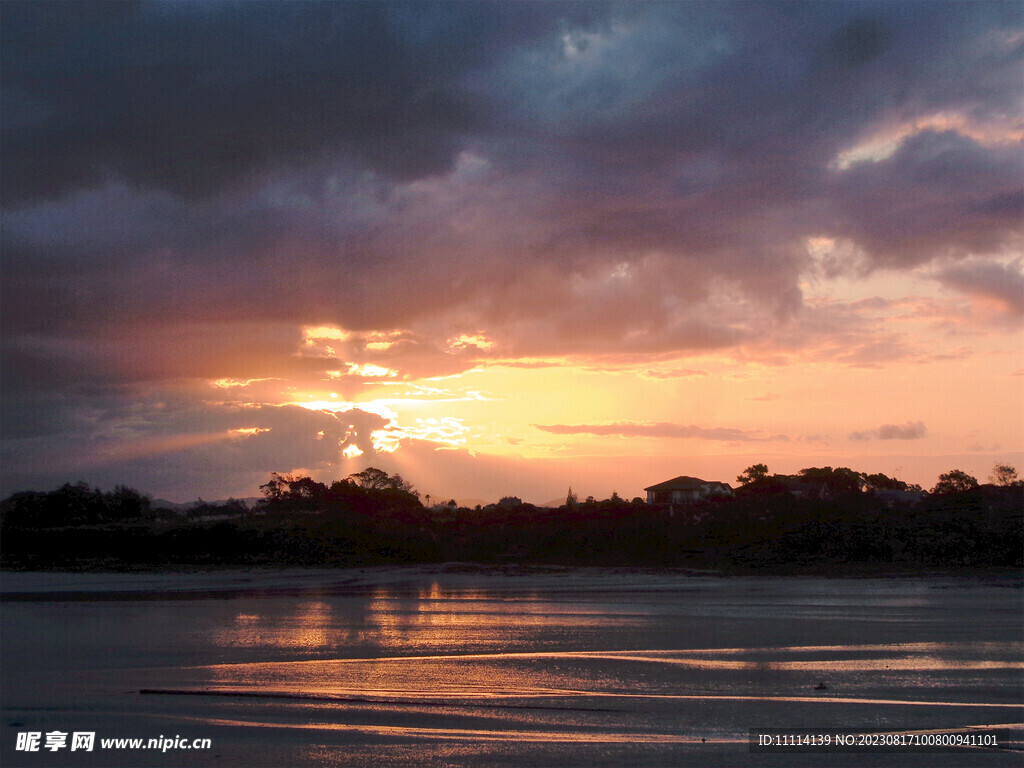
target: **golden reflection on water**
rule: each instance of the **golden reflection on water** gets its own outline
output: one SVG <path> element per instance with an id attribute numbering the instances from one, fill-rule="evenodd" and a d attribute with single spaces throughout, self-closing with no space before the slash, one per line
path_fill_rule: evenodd
<path id="1" fill-rule="evenodd" d="M 215 690 L 273 691 L 277 695 L 345 697 L 396 701 L 512 699 L 564 699 L 568 697 L 670 698 L 685 699 L 710 698 L 746 700 L 753 698 L 782 701 L 858 701 L 862 703 L 897 703 L 894 698 L 831 698 L 829 694 L 772 696 L 772 692 L 794 691 L 793 683 L 777 683 L 755 693 L 742 678 L 723 678 L 721 674 L 771 673 L 781 675 L 800 673 L 801 679 L 852 673 L 869 673 L 885 690 L 897 679 L 907 683 L 914 677 L 926 675 L 910 687 L 928 687 L 936 675 L 1016 670 L 1024 669 L 1019 653 L 1003 659 L 971 658 L 958 643 L 928 648 L 928 653 L 908 654 L 898 645 L 875 647 L 872 655 L 857 659 L 828 652 L 828 646 L 815 648 L 821 658 L 792 660 L 784 657 L 796 648 L 776 648 L 774 658 L 735 659 L 733 652 L 717 659 L 707 651 L 599 651 L 460 654 L 334 659 L 213 665 L 203 668 Z M 714 679 L 726 687 L 709 696 L 706 681 Z M 858 646 L 846 646 L 844 653 L 858 650 Z M 749 649 L 750 653 L 764 654 L 766 649 Z M 944 702 L 921 703 L 925 705 L 948 705 Z M 979 707 L 1007 705 L 976 703 Z M 656 664 L 652 674 L 643 670 Z"/>
<path id="2" fill-rule="evenodd" d="M 275 610 L 263 613 L 240 610 L 231 622 L 214 630 L 209 638 L 215 645 L 225 648 L 259 648 L 292 650 L 319 655 L 326 649 L 373 647 L 388 653 L 399 654 L 414 649 L 457 649 L 475 645 L 503 646 L 538 629 L 601 624 L 607 626 L 619 623 L 619 619 L 596 613 L 579 615 L 528 596 L 507 602 L 485 593 L 461 590 L 447 595 L 437 581 L 415 591 L 407 592 L 381 587 L 366 595 L 332 604 L 329 600 L 303 600 L 285 611 Z M 281 602 L 272 605 L 279 610 Z"/>
<path id="3" fill-rule="evenodd" d="M 336 696 L 378 701 L 557 699 L 592 697 L 765 700 L 898 703 L 895 698 L 829 698 L 829 693 L 807 697 L 791 682 L 840 675 L 874 681 L 880 691 L 929 687 L 963 672 L 978 675 L 1024 669 L 1024 642 L 933 642 L 664 649 L 490 651 L 514 647 L 539 648 L 531 641 L 538 631 L 569 631 L 584 626 L 608 626 L 632 620 L 629 614 L 582 610 L 528 596 L 506 601 L 480 591 L 446 594 L 436 581 L 426 587 L 404 592 L 382 587 L 355 599 L 330 602 L 330 598 L 278 603 L 268 613 L 238 612 L 230 623 L 214 632 L 213 643 L 222 647 L 280 650 L 281 660 L 212 665 L 199 668 L 206 688 L 283 696 Z M 709 680 L 725 687 L 710 697 Z M 947 703 L 914 702 L 929 706 Z M 976 706 L 1007 706 L 995 703 Z"/>
<path id="4" fill-rule="evenodd" d="M 214 632 L 212 638 L 216 645 L 235 648 L 260 647 L 303 649 L 315 649 L 329 645 L 332 641 L 332 608 L 329 603 L 321 601 L 306 601 L 297 604 L 294 613 L 280 621 L 272 621 L 260 614 L 238 613 L 231 624 Z"/>
<path id="5" fill-rule="evenodd" d="M 264 613 L 239 612 L 231 623 L 216 630 L 211 638 L 215 645 L 228 648 L 317 649 L 335 648 L 345 657 L 345 649 L 357 646 L 377 648 L 382 656 L 437 650 L 445 659 L 464 651 L 514 647 L 515 639 L 532 639 L 532 630 L 569 630 L 592 626 L 610 627 L 628 625 L 635 619 L 631 613 L 607 613 L 607 606 L 582 606 L 553 603 L 531 594 L 521 594 L 510 601 L 482 591 L 445 592 L 438 581 L 434 581 L 411 592 L 381 586 L 364 596 L 339 602 L 335 608 L 328 599 L 303 600 L 289 610 Z M 812 670 L 826 662 L 831 669 L 862 670 L 897 669 L 1021 668 L 1005 660 L 1024 656 L 1024 644 L 988 643 L 964 642 L 800 646 L 757 648 L 729 647 L 679 650 L 577 651 L 574 656 L 719 669 L 779 669 Z M 486 658 L 488 654 L 476 654 L 474 658 Z"/>
<path id="6" fill-rule="evenodd" d="M 403 653 L 414 649 L 421 652 L 424 648 L 454 650 L 485 646 L 507 646 L 521 639 L 533 637 L 538 630 L 565 629 L 571 627 L 612 626 L 624 623 L 628 620 L 601 612 L 589 613 L 543 601 L 531 594 L 512 600 L 496 599 L 494 595 L 483 592 L 461 590 L 456 593 L 446 593 L 437 582 L 406 596 L 383 587 L 374 591 L 365 607 L 366 640 L 392 653 Z"/>
<path id="7" fill-rule="evenodd" d="M 350 731 L 397 737 L 434 738 L 447 740 L 537 742 L 553 742 L 626 744 L 639 742 L 683 744 L 709 741 L 695 737 L 675 734 L 578 731 L 504 730 L 442 728 L 429 728 L 413 726 L 373 724 L 354 725 L 334 722 L 300 723 L 273 723 L 220 719 L 204 721 L 216 726 L 273 727 L 303 730 Z M 746 743 L 746 739 L 719 739 L 715 743 Z"/>
<path id="8" fill-rule="evenodd" d="M 383 739 L 464 743 L 523 741 L 577 744 L 692 744 L 695 731 L 675 715 L 748 707 L 748 712 L 815 712 L 838 721 L 848 712 L 869 711 L 872 719 L 942 716 L 969 723 L 1021 717 L 1024 707 L 1005 687 L 1024 670 L 1024 642 L 973 642 L 956 633 L 952 642 L 892 642 L 850 643 L 735 647 L 737 634 L 690 633 L 690 618 L 666 632 L 642 634 L 661 617 L 640 606 L 596 601 L 580 605 L 521 592 L 509 596 L 485 592 L 447 592 L 436 580 L 415 588 L 380 587 L 356 594 L 295 601 L 283 599 L 247 603 L 213 635 L 213 643 L 226 649 L 254 649 L 251 653 L 225 653 L 223 657 L 250 661 L 189 668 L 176 681 L 176 693 L 214 697 L 204 700 L 221 715 L 204 721 L 213 725 L 311 729 L 339 732 L 340 739 Z M 715 736 L 701 728 L 701 743 L 745 742 L 745 734 L 728 728 Z M 790 633 L 788 639 L 855 638 L 859 635 Z M 686 648 L 704 638 L 727 647 Z M 618 634 L 602 635 L 604 627 L 617 627 Z"/>

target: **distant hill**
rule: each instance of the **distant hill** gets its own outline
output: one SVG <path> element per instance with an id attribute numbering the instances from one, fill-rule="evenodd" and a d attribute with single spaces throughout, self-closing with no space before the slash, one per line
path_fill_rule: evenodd
<path id="1" fill-rule="evenodd" d="M 178 503 L 163 499 L 153 499 L 151 502 L 151 507 L 157 509 L 169 509 L 175 511 L 187 511 L 190 507 L 195 505 L 195 503 L 185 504 Z"/>
<path id="2" fill-rule="evenodd" d="M 486 506 L 489 502 L 485 500 L 477 498 L 460 498 L 456 500 L 459 507 L 468 508 L 472 509 L 479 505 L 480 507 Z"/>
<path id="3" fill-rule="evenodd" d="M 178 512 L 186 512 L 202 504 L 221 505 L 226 503 L 228 499 L 210 501 L 206 500 L 198 500 L 182 503 L 173 502 L 165 499 L 153 499 L 150 506 L 155 509 L 159 508 L 168 509 Z M 251 510 L 263 497 L 245 497 L 237 500 L 243 501 Z"/>
<path id="4" fill-rule="evenodd" d="M 475 498 L 473 499 L 459 499 L 458 503 L 460 507 L 474 509 L 477 505 L 485 507 L 499 503 L 497 499 L 488 500 Z M 549 501 L 534 506 L 544 508 L 559 508 L 565 504 L 565 498 L 561 498 Z"/>

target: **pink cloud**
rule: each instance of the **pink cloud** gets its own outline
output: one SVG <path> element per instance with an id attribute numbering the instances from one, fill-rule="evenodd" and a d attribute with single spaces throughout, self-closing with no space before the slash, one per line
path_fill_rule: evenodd
<path id="1" fill-rule="evenodd" d="M 924 423 L 920 421 L 909 421 L 901 425 L 885 424 L 873 430 L 854 432 L 849 435 L 849 439 L 857 441 L 878 440 L 914 440 L 924 438 L 927 434 L 927 429 Z"/>

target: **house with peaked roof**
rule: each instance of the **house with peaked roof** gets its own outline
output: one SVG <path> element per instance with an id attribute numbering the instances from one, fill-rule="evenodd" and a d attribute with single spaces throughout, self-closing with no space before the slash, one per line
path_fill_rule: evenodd
<path id="1" fill-rule="evenodd" d="M 680 476 L 673 479 L 645 488 L 647 495 L 647 503 L 652 505 L 659 504 L 670 505 L 698 501 L 713 496 L 731 496 L 733 492 L 732 486 L 726 483 L 714 481 L 707 481 L 697 478 L 686 476 Z"/>

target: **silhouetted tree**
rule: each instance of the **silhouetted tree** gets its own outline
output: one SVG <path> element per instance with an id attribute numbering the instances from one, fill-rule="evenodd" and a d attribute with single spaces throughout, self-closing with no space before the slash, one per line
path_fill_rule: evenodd
<path id="1" fill-rule="evenodd" d="M 272 473 L 271 480 L 259 487 L 264 496 L 263 504 L 271 507 L 297 509 L 316 509 L 328 498 L 328 489 L 325 484 L 318 482 L 307 476 L 281 475 L 277 473 Z"/>
<path id="2" fill-rule="evenodd" d="M 200 497 L 199 503 L 189 509 L 186 516 L 195 519 L 199 519 L 225 516 L 236 517 L 243 516 L 249 512 L 247 505 L 244 501 L 232 498 L 220 504 L 204 502 Z"/>
<path id="3" fill-rule="evenodd" d="M 737 482 L 743 485 L 767 478 L 769 470 L 766 464 L 758 463 L 747 468 L 742 475 L 737 476 Z"/>
<path id="4" fill-rule="evenodd" d="M 280 503 L 287 489 L 287 479 L 275 472 L 271 474 L 271 478 L 267 483 L 259 485 L 259 488 L 264 497 L 264 502 L 268 504 L 275 504 Z"/>
<path id="5" fill-rule="evenodd" d="M 411 483 L 407 481 L 399 474 L 390 475 L 384 471 L 373 467 L 369 467 L 360 472 L 350 475 L 349 479 L 361 487 L 368 490 L 380 490 L 391 489 L 404 491 L 418 497 L 420 496 Z"/>
<path id="6" fill-rule="evenodd" d="M 112 492 L 104 493 L 81 481 L 74 484 L 66 483 L 58 489 L 47 493 L 27 492 L 14 494 L 3 502 L 4 524 L 22 527 L 47 527 L 93 525 L 107 522 L 120 522 L 140 519 L 149 515 L 150 509 L 150 499 L 136 490 L 122 485 L 115 488 Z"/>
<path id="7" fill-rule="evenodd" d="M 80 481 L 74 485 L 66 484 L 56 491 L 48 493 L 48 502 L 49 510 L 56 524 L 71 524 L 94 523 L 99 522 L 103 516 L 104 505 L 101 490 L 91 488 L 85 483 Z"/>
<path id="8" fill-rule="evenodd" d="M 864 482 L 869 490 L 908 490 L 908 485 L 900 480 L 887 476 L 881 473 L 867 474 L 863 476 Z"/>
<path id="9" fill-rule="evenodd" d="M 104 516 L 110 519 L 117 520 L 135 519 L 145 516 L 150 511 L 150 499 L 135 489 L 120 485 L 115 487 L 114 491 L 103 495 Z"/>
<path id="10" fill-rule="evenodd" d="M 977 479 L 958 469 L 954 469 L 947 473 L 940 474 L 937 485 L 931 489 L 931 494 L 945 494 L 956 493 L 970 490 L 979 486 Z"/>
<path id="11" fill-rule="evenodd" d="M 350 498 L 359 493 L 360 489 L 356 484 L 349 479 L 339 480 L 333 482 L 328 489 L 327 494 L 328 501 L 337 501 Z"/>
<path id="12" fill-rule="evenodd" d="M 993 484 L 1001 486 L 1014 486 L 1022 483 L 1018 478 L 1017 470 L 1012 466 L 1008 464 L 997 464 L 993 468 L 992 473 L 988 480 Z"/>
<path id="13" fill-rule="evenodd" d="M 237 515 L 241 515 L 247 513 L 249 510 L 245 501 L 231 497 L 229 497 L 221 506 L 225 513 Z"/>
<path id="14" fill-rule="evenodd" d="M 864 478 L 862 474 L 845 467 L 834 468 L 828 467 L 819 468 L 813 467 L 800 470 L 799 475 L 809 480 L 822 483 L 829 493 L 834 496 L 846 495 L 860 492 L 864 483 Z"/>

